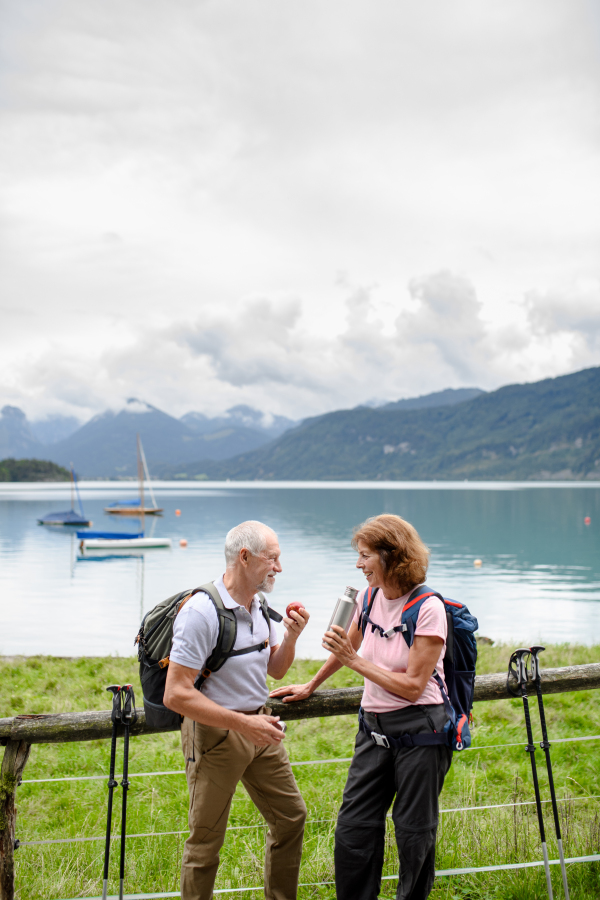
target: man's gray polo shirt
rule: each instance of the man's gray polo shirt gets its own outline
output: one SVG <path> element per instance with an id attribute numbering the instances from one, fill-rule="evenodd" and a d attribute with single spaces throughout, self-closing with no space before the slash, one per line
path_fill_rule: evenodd
<path id="1" fill-rule="evenodd" d="M 222 668 L 203 683 L 201 691 L 206 697 L 225 708 L 246 712 L 255 710 L 266 702 L 268 695 L 266 683 L 267 671 L 271 648 L 278 644 L 277 634 L 272 621 L 269 628 L 261 610 L 258 596 L 254 595 L 250 613 L 233 599 L 227 590 L 222 577 L 214 582 L 225 607 L 233 610 L 237 621 L 237 634 L 234 649 L 239 650 L 255 645 L 269 638 L 269 647 L 263 650 L 228 659 Z M 201 671 L 216 645 L 218 634 L 218 618 L 213 602 L 204 592 L 198 592 L 186 603 L 175 620 L 173 632 L 173 642 L 170 659 L 178 664 Z"/>

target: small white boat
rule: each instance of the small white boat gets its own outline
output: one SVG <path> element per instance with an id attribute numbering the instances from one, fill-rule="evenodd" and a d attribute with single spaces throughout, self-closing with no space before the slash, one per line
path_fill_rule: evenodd
<path id="1" fill-rule="evenodd" d="M 172 543 L 170 538 L 152 537 L 137 536 L 133 537 L 122 536 L 122 537 L 103 538 L 97 537 L 88 538 L 82 537 L 79 544 L 81 551 L 90 550 L 105 550 L 139 548 L 158 548 L 165 547 L 170 548 Z"/>

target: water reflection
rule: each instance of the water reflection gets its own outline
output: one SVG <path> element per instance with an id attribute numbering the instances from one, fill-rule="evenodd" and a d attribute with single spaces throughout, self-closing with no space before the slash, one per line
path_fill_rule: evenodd
<path id="1" fill-rule="evenodd" d="M 219 575 L 223 569 L 223 540 L 228 528 L 247 518 L 264 520 L 279 532 L 284 570 L 271 599 L 280 612 L 291 599 L 301 598 L 311 612 L 311 621 L 297 648 L 301 655 L 321 656 L 320 639 L 336 598 L 346 585 L 364 586 L 350 544 L 352 529 L 370 515 L 392 511 L 412 521 L 432 550 L 429 584 L 467 604 L 480 621 L 481 631 L 493 638 L 519 641 L 600 641 L 600 560 L 598 553 L 600 490 L 591 487 L 481 490 L 413 489 L 333 489 L 243 488 L 190 490 L 171 486 L 160 495 L 165 516 L 148 524 L 153 533 L 173 539 L 172 550 L 91 552 L 80 556 L 75 536 L 39 527 L 34 522 L 47 507 L 48 496 L 24 493 L 0 500 L 0 653 L 50 653 L 68 655 L 116 653 L 131 655 L 141 616 L 156 603 L 182 589 L 194 587 Z M 93 520 L 101 522 L 105 500 L 102 491 L 84 491 L 85 509 Z M 475 557 L 484 560 L 480 570 L 473 567 Z M 178 546 L 180 538 L 188 539 L 187 549 Z"/>

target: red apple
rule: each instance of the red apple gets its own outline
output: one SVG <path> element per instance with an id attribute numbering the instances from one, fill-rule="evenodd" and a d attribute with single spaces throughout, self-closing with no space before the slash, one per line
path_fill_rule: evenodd
<path id="1" fill-rule="evenodd" d="M 294 611 L 298 612 L 305 608 L 303 604 L 298 601 L 294 601 L 287 605 L 286 612 L 286 617 L 290 618 L 290 611 Z"/>

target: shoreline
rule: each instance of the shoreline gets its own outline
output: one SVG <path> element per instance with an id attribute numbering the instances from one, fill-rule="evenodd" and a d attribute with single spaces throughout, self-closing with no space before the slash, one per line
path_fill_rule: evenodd
<path id="1" fill-rule="evenodd" d="M 275 489 L 298 490 L 446 490 L 505 491 L 535 489 L 600 488 L 600 480 L 536 480 L 522 481 L 500 480 L 472 480 L 382 481 L 317 481 L 313 480 L 299 481 L 243 481 L 175 480 L 165 481 L 152 479 L 151 484 L 154 491 L 173 494 L 222 490 L 271 490 Z M 43 482 L 0 482 L 0 499 L 7 498 L 20 494 L 35 493 L 70 494 L 69 482 Z M 99 480 L 83 480 L 78 482 L 79 490 L 90 495 L 108 492 L 112 494 L 116 492 L 139 494 L 138 480 Z"/>

